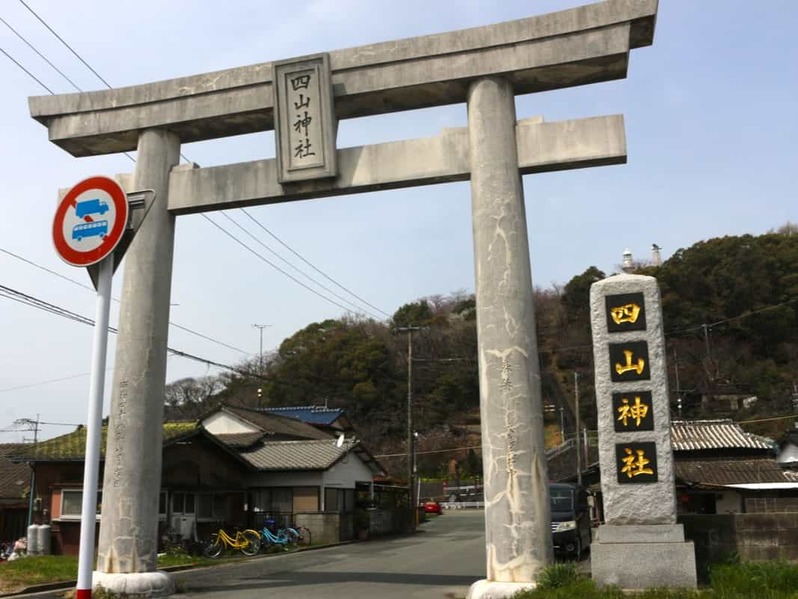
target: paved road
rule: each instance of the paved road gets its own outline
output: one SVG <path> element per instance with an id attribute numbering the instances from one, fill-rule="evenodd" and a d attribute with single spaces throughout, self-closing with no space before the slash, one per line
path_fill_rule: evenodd
<path id="1" fill-rule="evenodd" d="M 264 594 L 275 593 L 298 598 L 339 599 L 354 597 L 389 599 L 399 598 L 434 599 L 465 597 L 470 584 L 485 576 L 484 515 L 482 510 L 447 511 L 443 516 L 422 525 L 417 533 L 408 537 L 376 540 L 290 554 L 255 558 L 224 567 L 187 571 L 175 574 L 179 596 L 188 599 L 262 599 Z"/>

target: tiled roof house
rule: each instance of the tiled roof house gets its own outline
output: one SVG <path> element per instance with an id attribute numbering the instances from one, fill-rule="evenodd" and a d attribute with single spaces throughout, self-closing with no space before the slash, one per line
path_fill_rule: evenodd
<path id="1" fill-rule="evenodd" d="M 163 450 L 160 517 L 163 534 L 202 537 L 221 522 L 231 525 L 260 526 L 267 515 L 291 522 L 297 513 L 351 513 L 357 484 L 369 484 L 383 468 L 357 440 L 342 438 L 295 418 L 233 406 L 221 406 L 199 421 L 169 422 L 163 424 Z M 75 553 L 78 544 L 86 429 L 80 427 L 71 433 L 35 444 L 14 448 L 14 464 L 28 471 L 27 461 L 35 464 L 37 497 L 42 498 L 42 510 L 35 515 L 36 521 L 51 521 L 54 538 L 53 547 L 57 552 Z M 107 427 L 103 427 L 100 482 L 101 486 Z M 313 539 L 323 540 L 324 532 L 317 524 Z M 336 527 L 333 534 L 347 536 L 346 527 Z"/>
<path id="2" fill-rule="evenodd" d="M 697 421 L 674 421 L 671 426 L 675 475 L 681 511 L 688 513 L 733 513 L 759 511 L 766 505 L 798 506 L 798 480 L 798 473 L 781 467 L 776 459 L 777 445 L 773 440 L 745 432 L 740 425 L 730 420 L 701 420 Z"/>
<path id="3" fill-rule="evenodd" d="M 24 535 L 27 525 L 28 501 L 28 491 L 30 484 L 30 468 L 27 463 L 17 461 L 12 458 L 29 446 L 25 444 L 0 444 L 0 541 L 9 541 Z"/>

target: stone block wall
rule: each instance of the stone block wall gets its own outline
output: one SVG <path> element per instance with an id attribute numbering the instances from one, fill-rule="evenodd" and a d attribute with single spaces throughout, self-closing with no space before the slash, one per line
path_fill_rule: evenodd
<path id="1" fill-rule="evenodd" d="M 311 532 L 311 539 L 313 544 L 322 544 L 335 543 L 341 541 L 341 515 L 337 513 L 313 512 L 299 512 L 295 514 L 295 525 L 308 528 Z"/>
<path id="2" fill-rule="evenodd" d="M 765 561 L 781 559 L 785 560 L 798 561 L 798 512 L 792 513 L 759 513 L 707 515 L 703 514 L 679 515 L 678 522 L 684 525 L 685 537 L 694 542 L 699 576 L 699 581 L 707 581 L 710 564 L 726 561 L 732 558 L 738 558 L 743 561 Z"/>
<path id="3" fill-rule="evenodd" d="M 750 513 L 798 513 L 798 497 L 775 497 L 753 498 L 750 497 L 745 499 L 745 512 Z"/>

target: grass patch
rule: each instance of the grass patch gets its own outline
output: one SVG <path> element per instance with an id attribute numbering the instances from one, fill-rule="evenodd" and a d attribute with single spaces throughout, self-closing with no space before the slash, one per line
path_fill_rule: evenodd
<path id="1" fill-rule="evenodd" d="M 62 581 L 76 580 L 79 559 L 75 556 L 31 556 L 0 564 L 0 580 L 2 585 L 1 589 L 5 592 L 34 585 Z"/>
<path id="2" fill-rule="evenodd" d="M 159 554 L 157 564 L 159 568 L 165 568 L 189 565 L 206 566 L 220 563 L 220 559 L 211 559 L 204 557 L 192 556 L 188 554 Z"/>
<path id="3" fill-rule="evenodd" d="M 27 587 L 44 584 L 77 580 L 78 560 L 77 556 L 52 556 L 30 556 L 7 562 L 0 562 L 0 593 L 9 593 L 16 592 Z M 159 554 L 158 563 L 158 568 L 165 568 L 190 565 L 203 566 L 217 565 L 230 560 L 224 559 L 217 559 L 213 560 L 203 557 L 192 556 L 186 553 Z"/>
<path id="4" fill-rule="evenodd" d="M 715 565 L 711 571 L 711 588 L 694 590 L 686 589 L 651 589 L 634 593 L 626 593 L 615 587 L 598 588 L 588 576 L 579 574 L 574 564 L 566 563 L 553 564 L 541 572 L 538 578 L 538 586 L 534 590 L 517 592 L 512 599 L 619 599 L 631 597 L 644 599 L 798 599 L 798 563 L 782 562 L 755 562 Z"/>
<path id="5" fill-rule="evenodd" d="M 712 567 L 710 571 L 711 584 L 718 597 L 733 599 L 748 597 L 773 599 L 792 598 L 798 597 L 798 564 L 781 561 L 771 562 L 745 562 L 737 564 L 725 564 Z"/>

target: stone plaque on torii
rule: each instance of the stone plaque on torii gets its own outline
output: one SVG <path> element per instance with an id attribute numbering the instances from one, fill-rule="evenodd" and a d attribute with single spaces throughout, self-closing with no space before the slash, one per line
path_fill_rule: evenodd
<path id="1" fill-rule="evenodd" d="M 625 78 L 632 49 L 652 44 L 658 0 L 610 0 L 561 12 L 465 30 L 358 47 L 290 61 L 262 64 L 108 91 L 30 98 L 31 116 L 47 126 L 50 140 L 77 157 L 137 150 L 136 172 L 120 178 L 125 188 L 154 189 L 158 198 L 127 254 L 112 395 L 98 559 L 94 584 L 131 593 L 167 594 L 172 588 L 168 575 L 156 571 L 157 520 L 160 479 L 163 398 L 175 217 L 181 214 L 455 181 L 471 180 L 486 521 L 487 579 L 471 586 L 470 597 L 502 597 L 534 585 L 537 573 L 552 561 L 542 408 L 525 208 L 521 178 L 523 174 L 624 163 L 626 151 L 622 116 L 612 116 L 548 123 L 539 118 L 516 121 L 514 96 Z M 436 137 L 335 149 L 335 120 L 467 102 L 468 127 L 446 130 Z M 179 164 L 180 144 L 274 129 L 277 120 L 278 158 L 207 168 Z M 291 92 L 292 76 L 316 75 L 312 96 Z M 288 110 L 303 108 L 298 121 L 279 119 L 281 101 Z M 303 105 L 309 98 L 320 103 L 305 114 Z M 327 153 L 317 161 L 310 153 L 318 147 Z"/>

